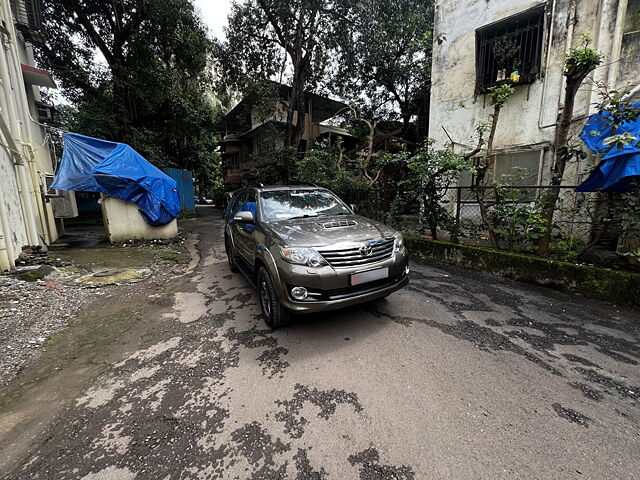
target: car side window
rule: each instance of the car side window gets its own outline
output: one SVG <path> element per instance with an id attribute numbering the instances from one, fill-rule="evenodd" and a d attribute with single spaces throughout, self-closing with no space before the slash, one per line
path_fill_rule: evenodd
<path id="1" fill-rule="evenodd" d="M 232 200 L 230 206 L 230 213 L 229 218 L 232 219 L 237 212 L 242 210 L 241 205 L 242 207 L 243 199 L 246 195 L 246 191 L 241 191 L 236 194 Z"/>
<path id="2" fill-rule="evenodd" d="M 239 201 L 239 207 L 240 207 L 238 211 L 248 211 L 252 213 L 255 221 L 257 214 L 257 203 L 256 192 L 252 190 L 246 192 L 245 196 Z"/>

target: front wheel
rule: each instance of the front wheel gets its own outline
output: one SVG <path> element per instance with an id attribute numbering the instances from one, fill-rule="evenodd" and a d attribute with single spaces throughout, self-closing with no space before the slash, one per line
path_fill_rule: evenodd
<path id="1" fill-rule="evenodd" d="M 261 267 L 258 274 L 258 290 L 260 301 L 261 311 L 267 325 L 274 329 L 281 327 L 289 323 L 290 319 L 290 312 L 283 307 L 278 300 L 273 282 L 269 274 L 265 268 Z"/>

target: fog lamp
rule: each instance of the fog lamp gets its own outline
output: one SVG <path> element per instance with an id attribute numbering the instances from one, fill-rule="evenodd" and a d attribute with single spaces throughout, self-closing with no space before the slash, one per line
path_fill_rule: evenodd
<path id="1" fill-rule="evenodd" d="M 307 289 L 303 287 L 293 287 L 291 290 L 291 294 L 294 299 L 299 300 L 304 300 L 308 295 Z"/>

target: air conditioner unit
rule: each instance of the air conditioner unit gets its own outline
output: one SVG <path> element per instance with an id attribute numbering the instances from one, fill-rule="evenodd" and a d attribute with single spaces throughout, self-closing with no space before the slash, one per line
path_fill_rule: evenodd
<path id="1" fill-rule="evenodd" d="M 51 198 L 51 202 L 55 219 L 56 218 L 73 218 L 78 216 L 78 211 L 76 199 L 74 191 L 60 191 L 62 195 L 58 197 Z"/>
<path id="2" fill-rule="evenodd" d="M 54 198 L 63 197 L 64 195 L 63 191 L 51 188 L 51 184 L 53 183 L 54 179 L 54 175 L 50 174 L 41 174 L 41 185 L 42 195 L 47 198 Z"/>
<path id="3" fill-rule="evenodd" d="M 40 44 L 44 43 L 42 33 L 41 0 L 10 0 L 10 5 L 13 15 L 16 28 L 22 33 L 26 40 L 35 43 Z"/>

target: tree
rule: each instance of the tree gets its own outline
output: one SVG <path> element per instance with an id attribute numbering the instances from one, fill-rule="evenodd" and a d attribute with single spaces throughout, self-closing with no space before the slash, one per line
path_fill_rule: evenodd
<path id="1" fill-rule="evenodd" d="M 490 241 L 493 248 L 499 248 L 498 240 L 490 213 L 486 203 L 486 175 L 494 161 L 493 148 L 493 144 L 500 115 L 502 109 L 509 99 L 515 92 L 515 88 L 506 83 L 501 85 L 489 88 L 489 99 L 494 108 L 489 123 L 482 122 L 476 126 L 476 131 L 478 135 L 478 142 L 476 148 L 462 156 L 465 160 L 469 160 L 482 152 L 482 156 L 478 160 L 478 164 L 476 168 L 476 179 L 475 192 L 481 215 L 484 223 L 487 227 Z M 488 138 L 485 142 L 485 136 L 488 130 Z"/>
<path id="2" fill-rule="evenodd" d="M 216 170 L 206 163 L 215 162 L 213 129 L 216 112 L 213 101 L 206 93 L 210 88 L 211 43 L 207 37 L 206 29 L 195 13 L 191 0 L 123 0 L 116 2 L 97 2 L 85 0 L 44 0 L 44 31 L 48 42 L 37 50 L 38 63 L 51 70 L 60 81 L 63 93 L 75 107 L 69 113 L 68 127 L 81 133 L 130 144 L 148 159 L 161 168 L 170 166 L 194 170 L 196 178 L 207 184 L 212 182 L 211 176 Z"/>
<path id="3" fill-rule="evenodd" d="M 577 151 L 569 146 L 569 137 L 576 95 L 580 86 L 589 73 L 593 71 L 602 61 L 603 55 L 589 47 L 590 37 L 585 34 L 582 38 L 582 45 L 571 49 L 565 60 L 564 74 L 566 81 L 563 108 L 559 111 L 554 141 L 554 154 L 552 170 L 551 187 L 544 201 L 542 214 L 547 223 L 548 227 L 544 235 L 539 238 L 537 251 L 539 255 L 548 256 L 551 238 L 551 228 L 562 181 L 567 163 Z"/>
<path id="4" fill-rule="evenodd" d="M 150 13 L 146 0 L 132 0 L 120 2 L 96 2 L 85 0 L 44 0 L 44 32 L 48 40 L 46 45 L 42 46 L 40 60 L 58 76 L 71 95 L 80 93 L 95 92 L 96 86 L 91 74 L 105 74 L 96 68 L 96 50 L 99 51 L 111 75 L 114 105 L 114 117 L 119 136 L 124 138 L 131 118 L 131 109 L 129 103 L 127 60 L 130 41 Z"/>
<path id="5" fill-rule="evenodd" d="M 234 2 L 226 31 L 227 39 L 221 47 L 221 58 L 224 81 L 228 86 L 246 94 L 254 84 L 285 77 L 291 84 L 287 113 L 287 129 L 284 145 L 299 149 L 305 126 L 301 116 L 297 112 L 306 112 L 305 90 L 314 88 L 325 73 L 331 56 L 346 27 L 345 20 L 347 12 L 345 0 L 247 0 Z"/>
<path id="6" fill-rule="evenodd" d="M 395 109 L 399 110 L 404 133 L 408 131 L 411 119 L 416 114 L 423 99 L 428 98 L 431 75 L 431 57 L 433 38 L 433 26 L 434 4 L 433 0 L 352 0 L 348 41 L 340 41 L 336 64 L 336 74 L 331 83 L 334 89 L 342 95 L 353 100 L 364 97 L 375 111 L 378 107 L 395 105 Z"/>
<path id="7" fill-rule="evenodd" d="M 452 182 L 459 177 L 461 172 L 472 170 L 469 160 L 460 155 L 454 153 L 449 149 L 434 149 L 434 140 L 428 139 L 418 149 L 413 156 L 408 159 L 407 166 L 412 175 L 412 182 L 417 193 L 420 207 L 420 230 L 424 231 L 425 227 L 429 228 L 433 239 L 437 239 L 437 233 L 439 228 L 451 229 L 452 218 L 447 208 L 447 194 Z"/>

